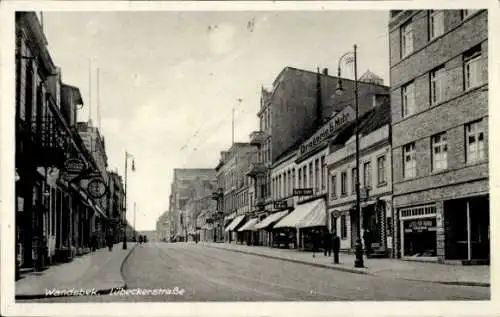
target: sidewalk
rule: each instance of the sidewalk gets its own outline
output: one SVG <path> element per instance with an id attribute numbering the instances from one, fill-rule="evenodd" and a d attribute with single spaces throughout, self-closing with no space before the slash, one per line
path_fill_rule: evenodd
<path id="1" fill-rule="evenodd" d="M 340 252 L 340 264 L 333 264 L 333 256 L 325 257 L 323 253 L 317 253 L 314 259 L 311 252 L 306 252 L 289 249 L 280 249 L 261 246 L 251 246 L 235 244 L 221 243 L 208 243 L 204 242 L 199 244 L 205 246 L 260 256 L 332 269 L 359 274 L 367 274 L 375 276 L 445 284 L 490 287 L 490 266 L 483 265 L 473 266 L 448 265 L 430 262 L 418 262 L 395 259 L 384 258 L 380 259 L 369 259 L 365 258 L 364 262 L 365 268 L 354 268 L 355 255 Z"/>
<path id="2" fill-rule="evenodd" d="M 59 294 L 47 295 L 46 290 L 57 290 L 62 291 L 83 289 L 84 290 L 91 290 L 98 293 L 107 293 L 113 288 L 126 287 L 121 272 L 122 265 L 137 244 L 129 242 L 127 250 L 123 250 L 121 243 L 115 244 L 111 253 L 107 248 L 103 248 L 82 256 L 74 258 L 72 262 L 53 265 L 44 271 L 28 273 L 25 277 L 15 282 L 15 289 L 16 299 L 28 299 L 61 296 L 69 296 L 65 294 Z"/>

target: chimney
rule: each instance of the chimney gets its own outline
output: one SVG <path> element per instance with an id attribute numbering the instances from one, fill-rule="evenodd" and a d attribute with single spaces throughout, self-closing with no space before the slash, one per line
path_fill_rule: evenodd
<path id="1" fill-rule="evenodd" d="M 328 68 L 323 68 L 323 72 L 322 70 L 323 74 L 323 75 L 328 76 Z"/>

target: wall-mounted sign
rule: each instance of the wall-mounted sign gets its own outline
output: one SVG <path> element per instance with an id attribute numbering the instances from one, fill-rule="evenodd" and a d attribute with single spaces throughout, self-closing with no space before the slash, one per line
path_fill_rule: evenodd
<path id="1" fill-rule="evenodd" d="M 275 201 L 274 204 L 274 208 L 277 209 L 284 209 L 288 208 L 287 203 L 287 201 L 285 200 L 283 201 Z"/>
<path id="2" fill-rule="evenodd" d="M 293 191 L 293 195 L 296 196 L 309 196 L 313 195 L 313 188 L 294 188 Z"/>
<path id="3" fill-rule="evenodd" d="M 66 160 L 64 164 L 65 170 L 68 174 L 77 174 L 82 173 L 85 169 L 86 167 L 84 161 L 80 159 L 75 158 L 71 158 L 67 160 Z"/>
<path id="4" fill-rule="evenodd" d="M 427 218 L 425 219 L 405 220 L 404 223 L 404 232 L 406 233 L 425 232 L 432 231 L 436 231 L 436 218 Z"/>
<path id="5" fill-rule="evenodd" d="M 353 119 L 355 115 L 355 112 L 351 106 L 347 106 L 343 109 L 337 114 L 326 124 L 310 138 L 304 143 L 300 147 L 299 156 L 302 156 L 310 152 L 322 144 L 322 140 L 323 141 L 327 139 L 336 132 L 347 123 Z"/>
<path id="6" fill-rule="evenodd" d="M 90 180 L 87 187 L 87 191 L 89 195 L 93 198 L 97 199 L 101 198 L 105 195 L 107 191 L 107 187 L 105 183 L 99 178 L 95 178 Z"/>

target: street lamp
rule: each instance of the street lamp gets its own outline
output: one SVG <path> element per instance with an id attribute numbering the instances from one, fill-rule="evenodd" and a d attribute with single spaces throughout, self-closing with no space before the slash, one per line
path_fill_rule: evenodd
<path id="1" fill-rule="evenodd" d="M 355 44 L 352 52 L 348 52 L 341 56 L 338 62 L 338 80 L 335 94 L 342 95 L 343 91 L 341 75 L 341 63 L 344 59 L 346 64 L 353 62 L 354 64 L 354 77 L 355 109 L 356 113 L 355 122 L 356 168 L 356 213 L 358 217 L 357 232 L 355 251 L 356 256 L 354 266 L 358 268 L 364 267 L 363 258 L 363 252 L 361 238 L 361 222 L 360 199 L 360 190 L 359 171 L 360 167 L 359 148 L 359 133 L 358 129 L 359 123 L 358 90 L 357 67 L 357 47 Z"/>
<path id="2" fill-rule="evenodd" d="M 127 152 L 125 152 L 125 182 L 124 180 L 125 184 L 124 183 L 125 189 L 124 193 L 125 207 L 125 225 L 123 239 L 123 244 L 122 248 L 126 250 L 127 248 L 127 223 L 126 219 L 127 207 L 127 181 L 128 163 L 128 159 L 132 157 L 132 163 L 131 170 L 135 172 L 135 167 L 134 156 Z"/>

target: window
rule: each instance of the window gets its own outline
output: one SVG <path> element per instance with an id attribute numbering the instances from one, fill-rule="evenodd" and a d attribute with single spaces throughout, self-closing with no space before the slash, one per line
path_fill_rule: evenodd
<path id="1" fill-rule="evenodd" d="M 306 188 L 307 186 L 307 165 L 305 166 L 303 166 L 303 186 L 301 187 Z"/>
<path id="2" fill-rule="evenodd" d="M 429 13 L 429 36 L 430 40 L 431 40 L 443 34 L 444 32 L 444 11 L 440 10 L 430 10 Z"/>
<path id="3" fill-rule="evenodd" d="M 363 168 L 364 168 L 363 173 L 364 178 L 363 181 L 364 182 L 363 184 L 364 188 L 371 188 L 372 179 L 371 172 L 371 162 L 365 162 Z"/>
<path id="4" fill-rule="evenodd" d="M 386 168 L 385 164 L 386 164 L 385 156 L 382 156 L 377 158 L 377 180 L 379 185 L 387 183 L 386 182 Z"/>
<path id="5" fill-rule="evenodd" d="M 445 81 L 445 71 L 444 67 L 439 67 L 430 73 L 431 103 L 433 105 L 437 104 L 445 99 L 444 95 L 446 82 Z"/>
<path id="6" fill-rule="evenodd" d="M 400 27 L 402 28 L 401 29 L 401 57 L 403 58 L 410 54 L 413 50 L 413 35 L 411 21 Z"/>
<path id="7" fill-rule="evenodd" d="M 313 163 L 311 163 L 313 162 L 309 163 L 309 187 L 313 188 Z"/>
<path id="8" fill-rule="evenodd" d="M 292 177 L 290 169 L 288 172 L 288 187 L 287 196 L 290 196 L 292 193 Z"/>
<path id="9" fill-rule="evenodd" d="M 340 234 L 341 232 L 341 239 L 343 240 L 347 239 L 347 222 L 346 217 L 345 215 L 341 215 L 340 224 L 341 222 Z"/>
<path id="10" fill-rule="evenodd" d="M 479 86 L 487 81 L 487 68 L 484 63 L 484 59 L 481 54 L 481 47 L 477 47 L 464 54 L 464 86 L 465 90 L 467 90 Z"/>
<path id="11" fill-rule="evenodd" d="M 414 83 L 412 82 L 403 86 L 401 91 L 402 95 L 402 116 L 403 118 L 415 113 L 415 98 Z"/>
<path id="12" fill-rule="evenodd" d="M 321 159 L 321 189 L 324 190 L 326 186 L 326 171 L 325 160 L 325 156 L 322 156 Z"/>
<path id="13" fill-rule="evenodd" d="M 292 172 L 291 187 L 290 194 L 293 195 L 293 190 L 295 187 L 296 182 L 295 179 L 295 167 L 294 169 L 293 167 Z"/>
<path id="14" fill-rule="evenodd" d="M 299 168 L 298 171 L 298 186 L 299 188 L 302 187 L 302 168 Z"/>
<path id="15" fill-rule="evenodd" d="M 445 169 L 447 168 L 447 144 L 446 133 L 442 133 L 432 136 L 431 140 L 432 154 L 431 152 L 432 162 L 432 169 L 435 171 Z"/>
<path id="16" fill-rule="evenodd" d="M 462 15 L 463 19 L 465 19 L 473 15 L 479 11 L 481 11 L 477 9 L 475 10 L 462 10 Z"/>
<path id="17" fill-rule="evenodd" d="M 319 190 L 319 159 L 316 159 L 315 162 L 315 192 L 318 192 Z"/>
<path id="18" fill-rule="evenodd" d="M 356 185 L 357 181 L 356 168 L 352 168 L 351 173 L 351 185 L 352 193 L 355 194 L 356 192 Z"/>
<path id="19" fill-rule="evenodd" d="M 466 126 L 466 163 L 473 163 L 478 162 L 484 160 L 486 155 L 485 151 L 486 151 L 484 136 L 484 132 L 483 119 L 475 122 L 471 123 Z"/>
<path id="20" fill-rule="evenodd" d="M 250 206 L 253 207 L 254 207 L 254 204 L 253 193 L 251 193 L 249 194 Z"/>
<path id="21" fill-rule="evenodd" d="M 341 173 L 341 195 L 346 195 L 347 193 L 347 171 L 346 173 L 345 171 Z"/>
<path id="22" fill-rule="evenodd" d="M 331 178 L 331 187 L 330 192 L 331 198 L 335 198 L 337 197 L 336 182 L 336 175 L 332 175 Z"/>
<path id="23" fill-rule="evenodd" d="M 278 199 L 282 197 L 282 175 L 279 175 L 278 178 Z"/>
<path id="24" fill-rule="evenodd" d="M 416 166 L 415 147 L 415 143 L 409 143 L 403 147 L 403 156 L 404 160 L 403 165 L 404 166 L 403 173 L 403 177 L 406 178 L 411 178 L 416 177 Z"/>
<path id="25" fill-rule="evenodd" d="M 270 139 L 268 139 L 267 152 L 267 161 L 270 162 L 272 160 L 271 155 L 271 144 Z"/>

